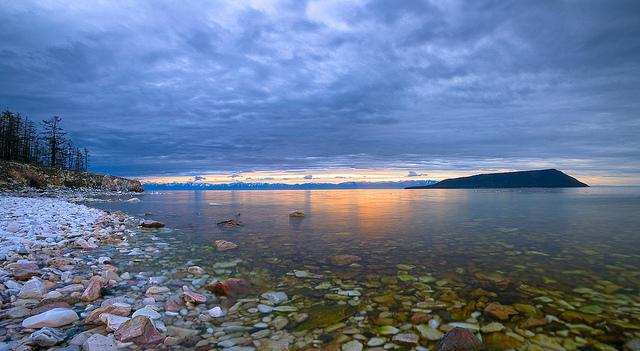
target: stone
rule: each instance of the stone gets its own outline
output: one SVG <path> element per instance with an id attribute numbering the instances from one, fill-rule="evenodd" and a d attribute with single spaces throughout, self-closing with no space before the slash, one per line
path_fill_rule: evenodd
<path id="1" fill-rule="evenodd" d="M 53 346 L 60 343 L 66 339 L 67 335 L 56 329 L 48 327 L 45 327 L 41 329 L 34 332 L 30 335 L 30 339 L 35 343 L 39 345 L 44 347 Z"/>
<path id="2" fill-rule="evenodd" d="M 104 313 L 111 314 L 119 316 L 128 316 L 131 312 L 131 305 L 124 303 L 113 303 L 113 304 L 98 308 L 90 312 L 87 316 L 84 321 L 87 324 L 95 323 L 101 321 L 99 316 Z"/>
<path id="3" fill-rule="evenodd" d="M 40 299 L 46 292 L 46 288 L 42 280 L 38 278 L 32 277 L 31 279 L 24 283 L 18 295 L 19 298 L 28 299 Z"/>
<path id="4" fill-rule="evenodd" d="M 146 228 L 150 228 L 154 229 L 161 228 L 165 227 L 165 224 L 161 222 L 153 220 L 145 220 L 140 223 L 140 225 L 141 227 Z"/>
<path id="5" fill-rule="evenodd" d="M 276 305 L 286 301 L 288 300 L 288 297 L 286 293 L 282 292 L 275 292 L 271 291 L 269 292 L 263 293 L 261 296 L 262 298 L 267 300 L 272 304 Z"/>
<path id="6" fill-rule="evenodd" d="M 446 333 L 442 339 L 438 344 L 438 351 L 477 351 L 485 349 L 481 341 L 467 329 L 456 327 Z"/>
<path id="7" fill-rule="evenodd" d="M 382 335 L 393 335 L 399 333 L 400 331 L 399 329 L 392 326 L 387 326 L 381 326 L 378 331 Z"/>
<path id="8" fill-rule="evenodd" d="M 419 339 L 417 335 L 412 333 L 400 333 L 402 334 L 397 334 L 392 337 L 392 341 L 393 341 L 400 344 L 407 345 L 417 345 Z"/>
<path id="9" fill-rule="evenodd" d="M 187 268 L 188 273 L 196 275 L 202 275 L 206 272 L 205 271 L 202 267 L 196 266 L 191 266 Z"/>
<path id="10" fill-rule="evenodd" d="M 221 252 L 224 251 L 235 249 L 239 246 L 238 245 L 232 242 L 227 241 L 223 240 L 216 240 L 214 243 L 216 250 Z"/>
<path id="11" fill-rule="evenodd" d="M 182 298 L 183 298 L 185 302 L 197 304 L 206 302 L 206 296 L 192 291 L 187 286 L 183 286 L 182 289 L 183 289 Z"/>
<path id="12" fill-rule="evenodd" d="M 148 306 L 146 306 L 142 308 L 137 310 L 133 313 L 132 318 L 134 318 L 138 316 L 144 316 L 152 320 L 160 319 L 161 317 L 160 313 L 159 313 L 153 309 Z"/>
<path id="13" fill-rule="evenodd" d="M 422 337 L 423 338 L 432 341 L 436 341 L 442 339 L 442 338 L 444 334 L 440 331 L 430 326 L 424 325 L 417 325 L 416 328 Z"/>
<path id="14" fill-rule="evenodd" d="M 122 324 L 115 333 L 115 338 L 119 341 L 126 342 L 131 341 L 139 345 L 146 345 L 158 343 L 163 339 L 162 336 L 154 326 L 149 318 L 145 316 L 137 316 Z"/>
<path id="15" fill-rule="evenodd" d="M 344 254 L 342 255 L 337 255 L 331 256 L 330 255 L 329 260 L 333 265 L 340 266 L 346 266 L 352 264 L 361 260 L 361 258 L 360 257 L 355 255 Z"/>
<path id="16" fill-rule="evenodd" d="M 208 310 L 208 314 L 212 317 L 216 318 L 223 317 L 225 314 L 221 307 L 217 306 L 216 306 Z"/>
<path id="17" fill-rule="evenodd" d="M 362 351 L 363 349 L 363 345 L 360 341 L 356 340 L 352 340 L 348 342 L 347 342 L 341 346 L 341 350 L 344 351 Z"/>
<path id="18" fill-rule="evenodd" d="M 486 334 L 488 333 L 492 333 L 502 331 L 506 327 L 502 324 L 497 322 L 493 322 L 488 324 L 481 327 L 481 331 Z"/>
<path id="19" fill-rule="evenodd" d="M 232 297 L 237 297 L 246 293 L 249 288 L 249 284 L 243 279 L 230 278 L 223 281 L 216 282 L 212 284 L 208 284 L 205 288 L 207 290 L 217 294 Z"/>
<path id="20" fill-rule="evenodd" d="M 153 295 L 166 293 L 170 291 L 171 290 L 167 287 L 159 286 L 152 286 L 148 288 L 145 293 L 147 295 Z"/>
<path id="21" fill-rule="evenodd" d="M 625 351 L 640 351 L 640 339 L 636 338 L 630 340 L 624 344 L 623 349 Z"/>
<path id="22" fill-rule="evenodd" d="M 38 264 L 31 262 L 17 262 L 8 264 L 5 268 L 13 275 L 16 280 L 27 280 L 32 277 L 40 274 Z"/>
<path id="23" fill-rule="evenodd" d="M 129 317 L 120 316 L 112 314 L 106 313 L 104 313 L 100 315 L 100 319 L 107 327 L 107 331 L 115 331 L 124 323 L 130 319 Z"/>
<path id="24" fill-rule="evenodd" d="M 296 210 L 289 213 L 289 217 L 294 218 L 301 218 L 305 217 L 305 213 L 301 211 L 297 210 Z"/>
<path id="25" fill-rule="evenodd" d="M 82 294 L 80 298 L 83 301 L 88 302 L 93 301 L 101 297 L 102 282 L 102 278 L 98 276 L 92 276 L 86 288 Z"/>
<path id="26" fill-rule="evenodd" d="M 272 322 L 273 325 L 276 330 L 280 330 L 286 327 L 289 322 L 289 321 L 286 317 L 282 316 L 277 316 Z"/>
<path id="27" fill-rule="evenodd" d="M 381 337 L 374 337 L 370 339 L 369 339 L 366 345 L 372 347 L 384 345 L 386 343 L 386 339 Z"/>
<path id="28" fill-rule="evenodd" d="M 19 225 L 20 224 L 15 223 L 11 223 L 4 229 L 8 232 L 13 233 L 17 233 L 21 229 Z"/>
<path id="29" fill-rule="evenodd" d="M 82 348 L 83 351 L 117 351 L 118 349 L 116 341 L 114 339 L 98 334 L 93 334 L 83 343 Z"/>
<path id="30" fill-rule="evenodd" d="M 508 320 L 511 315 L 519 314 L 512 306 L 506 305 L 501 304 L 496 302 L 492 302 L 487 305 L 484 310 L 484 313 L 500 320 Z"/>
<path id="31" fill-rule="evenodd" d="M 23 328 L 36 329 L 44 327 L 58 327 L 70 324 L 79 319 L 77 313 L 70 309 L 66 308 L 55 308 L 45 312 L 32 316 L 23 320 L 22 325 Z"/>

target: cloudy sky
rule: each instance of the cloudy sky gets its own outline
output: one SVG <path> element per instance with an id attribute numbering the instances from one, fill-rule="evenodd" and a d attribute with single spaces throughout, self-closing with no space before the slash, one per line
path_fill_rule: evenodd
<path id="1" fill-rule="evenodd" d="M 5 1 L 0 8 L 0 106 L 40 119 L 57 114 L 76 143 L 90 148 L 93 170 L 131 176 L 225 175 L 288 172 L 316 179 L 314 175 L 383 170 L 410 179 L 480 171 L 555 167 L 603 184 L 640 182 L 640 1 L 368 1 L 282 1 Z"/>

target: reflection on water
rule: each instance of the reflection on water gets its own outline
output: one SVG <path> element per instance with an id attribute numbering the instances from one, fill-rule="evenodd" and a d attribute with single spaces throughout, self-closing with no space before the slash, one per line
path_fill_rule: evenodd
<path id="1" fill-rule="evenodd" d="M 344 300 L 315 287 L 322 281 L 342 289 L 358 290 L 362 295 L 349 302 L 366 315 L 365 323 L 358 319 L 359 327 L 374 334 L 378 325 L 417 323 L 414 316 L 425 313 L 443 323 L 462 322 L 481 326 L 496 321 L 507 328 L 482 334 L 485 341 L 497 349 L 518 348 L 533 345 L 547 349 L 592 349 L 622 348 L 623 343 L 639 334 L 640 240 L 640 191 L 636 188 L 583 188 L 542 190 L 359 190 L 313 191 L 173 191 L 144 195 L 141 203 L 114 202 L 96 205 L 108 209 L 117 209 L 162 221 L 177 231 L 158 233 L 159 238 L 172 239 L 170 253 L 147 263 L 141 269 L 168 270 L 194 263 L 210 270 L 212 275 L 221 278 L 248 272 L 261 272 L 271 286 L 299 295 L 307 307 L 328 299 L 344 305 Z M 491 301 L 509 305 L 515 314 L 502 320 L 484 309 Z M 238 250 L 220 253 L 212 249 L 212 242 L 219 238 L 239 244 Z M 243 227 L 229 230 L 219 228 L 215 223 L 239 214 Z M 340 254 L 356 255 L 360 259 L 352 265 L 335 265 L 329 257 Z M 231 270 L 216 270 L 213 264 L 239 257 L 243 261 Z M 297 279 L 290 274 L 295 270 L 324 275 L 320 280 Z M 307 216 L 294 220 L 287 215 L 293 210 L 302 210 Z M 434 345 L 426 339 L 425 346 Z"/>

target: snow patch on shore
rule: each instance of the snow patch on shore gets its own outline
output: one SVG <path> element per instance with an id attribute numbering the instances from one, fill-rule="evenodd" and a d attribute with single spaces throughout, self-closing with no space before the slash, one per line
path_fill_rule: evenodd
<path id="1" fill-rule="evenodd" d="M 55 199 L 48 198 L 0 197 L 0 257 L 13 253 L 25 253 L 32 248 L 47 246 L 54 246 L 65 245 L 71 238 L 80 236 L 92 231 L 92 226 L 105 212 L 85 206 Z"/>

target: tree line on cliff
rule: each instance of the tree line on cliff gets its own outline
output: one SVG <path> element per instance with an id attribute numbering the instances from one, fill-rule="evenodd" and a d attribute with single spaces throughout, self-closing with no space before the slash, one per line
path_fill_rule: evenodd
<path id="1" fill-rule="evenodd" d="M 87 171 L 89 154 L 86 148 L 75 147 L 74 142 L 67 137 L 61 126 L 61 119 L 58 115 L 42 121 L 39 129 L 36 123 L 16 113 L 7 110 L 0 113 L 0 159 L 79 171 Z"/>

